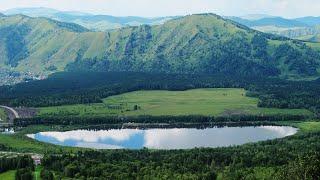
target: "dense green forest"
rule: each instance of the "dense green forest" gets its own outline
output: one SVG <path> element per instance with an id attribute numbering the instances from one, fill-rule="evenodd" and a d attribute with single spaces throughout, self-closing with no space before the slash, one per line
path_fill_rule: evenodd
<path id="1" fill-rule="evenodd" d="M 12 86 L 4 86 L 0 87 L 1 95 L 0 93 L 1 104 L 8 104 L 14 106 L 47 106 L 69 104 L 86 103 L 101 102 L 102 98 L 117 94 L 143 89 L 154 89 L 183 90 L 204 87 L 241 87 L 248 83 L 244 80 L 226 77 L 222 75 L 213 76 L 199 75 L 158 74 L 140 73 L 112 73 L 102 72 L 98 73 L 90 72 L 80 72 L 70 73 L 60 73 L 54 74 L 45 80 L 19 84 Z"/>
<path id="2" fill-rule="evenodd" d="M 33 178 L 32 170 L 33 172 L 34 170 L 34 164 L 33 160 L 30 156 L 24 155 L 15 155 L 12 157 L 1 157 L 0 160 L 0 173 L 2 173 L 11 170 L 17 170 L 16 173 L 16 179 L 19 180 L 32 180 Z"/>
<path id="3" fill-rule="evenodd" d="M 101 99 L 114 95 L 139 90 L 183 90 L 199 88 L 244 88 L 248 91 L 247 96 L 258 97 L 260 100 L 258 106 L 263 107 L 288 108 L 305 108 L 310 110 L 318 115 L 320 112 L 320 93 L 319 95 L 320 87 L 319 80 L 307 81 L 291 81 L 274 78 L 257 77 L 247 76 L 227 76 L 222 74 L 208 75 L 162 74 L 134 73 L 122 73 L 102 72 L 98 73 L 90 72 L 70 72 L 68 73 L 57 73 L 45 80 L 19 84 L 12 86 L 4 86 L 0 87 L 0 103 L 12 106 L 42 107 L 47 106 L 54 106 L 70 104 L 77 104 L 96 103 L 101 102 Z"/>
<path id="4" fill-rule="evenodd" d="M 257 115 L 245 115 L 223 116 L 218 117 L 202 116 L 197 116 L 193 115 L 187 116 L 140 116 L 120 117 L 116 116 L 112 117 L 74 117 L 57 115 L 57 116 L 26 118 L 22 118 L 18 119 L 14 122 L 16 126 L 41 125 L 114 125 L 118 124 L 121 125 L 124 123 L 159 124 L 163 123 L 174 124 L 184 123 L 189 124 L 187 123 L 204 124 L 215 124 L 233 122 L 237 122 L 241 124 L 241 122 L 275 122 L 291 120 L 292 121 L 301 121 L 309 118 L 308 116 L 300 115 L 265 115 L 261 116 Z"/>

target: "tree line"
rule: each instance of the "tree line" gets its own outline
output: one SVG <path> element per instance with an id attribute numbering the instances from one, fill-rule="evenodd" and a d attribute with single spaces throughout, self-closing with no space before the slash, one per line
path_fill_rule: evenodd
<path id="1" fill-rule="evenodd" d="M 99 117 L 79 117 L 51 116 L 45 117 L 23 118 L 17 119 L 13 122 L 15 126 L 41 125 L 101 125 L 105 124 L 110 125 L 129 123 L 150 124 L 157 124 L 166 123 L 170 124 L 185 123 L 216 124 L 230 122 L 270 122 L 291 120 L 292 121 L 300 121 L 308 118 L 308 116 L 300 115 L 245 115 L 223 116 L 216 116 L 218 117 L 210 116 L 187 115 L 183 116 L 121 116 Z"/>

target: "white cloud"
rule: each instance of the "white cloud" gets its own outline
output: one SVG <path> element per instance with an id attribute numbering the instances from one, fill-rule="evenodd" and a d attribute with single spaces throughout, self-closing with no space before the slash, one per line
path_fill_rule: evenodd
<path id="1" fill-rule="evenodd" d="M 263 129 L 264 129 L 276 134 L 277 136 L 284 137 L 293 135 L 297 133 L 298 129 L 294 128 L 290 128 L 281 126 L 260 126 L 262 127 L 258 127 L 256 128 Z"/>
<path id="2" fill-rule="evenodd" d="M 98 14 L 107 14 L 119 16 L 158 16 L 181 15 L 209 12 L 216 13 L 222 15 L 240 15 L 261 13 L 287 17 L 314 16 L 320 16 L 320 0 L 242 0 L 166 0 L 0 0 L 0 10 L 21 7 L 48 7 L 61 10 L 74 11 L 81 11 L 90 12 Z"/>

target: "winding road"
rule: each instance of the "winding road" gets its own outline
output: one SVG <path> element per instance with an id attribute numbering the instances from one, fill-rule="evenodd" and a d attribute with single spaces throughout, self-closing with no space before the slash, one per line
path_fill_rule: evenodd
<path id="1" fill-rule="evenodd" d="M 10 111 L 14 114 L 15 118 L 20 118 L 20 117 L 17 111 L 10 107 L 6 106 L 4 106 L 0 105 L 0 108 L 2 108 L 6 109 Z"/>

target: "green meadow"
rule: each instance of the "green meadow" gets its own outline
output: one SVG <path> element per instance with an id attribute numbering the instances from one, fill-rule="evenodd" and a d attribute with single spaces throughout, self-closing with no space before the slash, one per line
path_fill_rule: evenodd
<path id="1" fill-rule="evenodd" d="M 15 176 L 16 170 L 11 170 L 0 174 L 0 179 L 3 180 L 14 180 L 15 178 Z"/>
<path id="2" fill-rule="evenodd" d="M 312 115 L 310 111 L 302 109 L 289 109 L 261 108 L 257 107 L 258 102 L 258 98 L 247 97 L 245 89 L 234 89 L 230 88 L 226 89 L 222 88 L 217 88 L 213 89 L 199 89 L 183 91 L 137 91 L 109 97 L 103 100 L 104 103 L 73 105 L 40 108 L 38 116 L 103 116 L 116 116 L 123 115 L 127 116 L 148 115 L 158 116 L 165 115 L 179 116 L 180 115 L 194 115 L 217 116 L 222 116 L 236 114 L 268 115 L 281 114 L 288 114 L 301 115 L 299 114 Z"/>
<path id="3" fill-rule="evenodd" d="M 7 120 L 7 116 L 5 111 L 1 108 L 0 109 L 0 121 L 1 119 L 0 124 L 2 121 L 6 121 Z"/>

